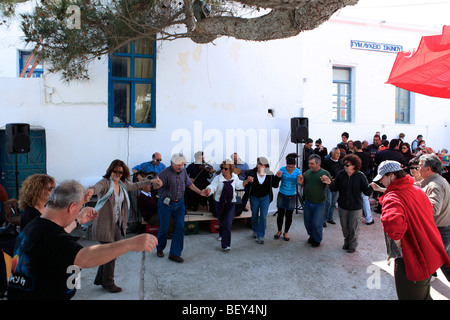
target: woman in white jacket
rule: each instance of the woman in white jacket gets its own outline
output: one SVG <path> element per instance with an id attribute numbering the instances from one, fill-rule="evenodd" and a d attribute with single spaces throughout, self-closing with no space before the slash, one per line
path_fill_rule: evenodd
<path id="1" fill-rule="evenodd" d="M 222 250 L 227 251 L 231 251 L 231 228 L 235 213 L 236 199 L 235 189 L 243 189 L 248 183 L 253 181 L 253 177 L 249 177 L 244 181 L 240 180 L 238 176 L 234 172 L 234 163 L 230 160 L 225 160 L 220 165 L 221 173 L 217 175 L 206 189 L 208 194 L 213 193 L 216 207 L 216 212 L 219 224 L 219 238 L 221 241 Z"/>

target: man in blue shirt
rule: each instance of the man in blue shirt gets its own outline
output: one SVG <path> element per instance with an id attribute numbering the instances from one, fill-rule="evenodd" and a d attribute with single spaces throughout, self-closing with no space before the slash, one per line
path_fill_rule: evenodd
<path id="1" fill-rule="evenodd" d="M 142 163 L 132 168 L 133 173 L 139 172 L 140 171 L 146 173 L 154 172 L 158 174 L 167 167 L 162 162 L 162 158 L 160 153 L 156 152 L 152 155 L 152 161 Z"/>

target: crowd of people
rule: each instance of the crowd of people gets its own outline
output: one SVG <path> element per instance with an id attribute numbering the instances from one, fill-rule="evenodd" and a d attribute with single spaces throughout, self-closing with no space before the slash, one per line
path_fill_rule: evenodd
<path id="1" fill-rule="evenodd" d="M 426 146 L 421 135 L 410 144 L 404 141 L 404 134 L 389 141 L 378 133 L 374 135 L 372 145 L 368 141 L 350 140 L 348 133 L 344 132 L 339 143 L 328 152 L 320 138 L 316 140 L 314 150 L 312 138 L 305 141 L 302 156 L 292 152 L 285 157 L 286 165 L 272 173 L 267 157 L 258 157 L 253 170 L 235 153 L 221 163 L 217 170 L 207 163 L 201 151 L 195 153 L 194 162 L 187 165 L 185 155 L 172 154 L 169 165 L 163 165 L 161 154 L 157 152 L 152 155 L 152 160 L 135 166 L 130 170 L 122 160 L 112 160 L 101 180 L 86 189 L 74 180 L 64 181 L 57 186 L 53 178 L 45 174 L 32 175 L 25 180 L 20 189 L 20 207 L 22 211 L 21 232 L 12 244 L 8 242 L 13 260 L 12 275 L 9 280 L 8 299 L 33 299 L 37 298 L 70 299 L 77 289 L 67 287 L 67 267 L 74 264 L 82 268 L 99 267 L 94 282 L 112 293 L 121 291 L 114 281 L 115 258 L 131 250 L 152 252 L 155 247 L 157 257 L 164 257 L 168 237 L 172 239 L 168 255 L 169 260 L 181 263 L 184 244 L 184 219 L 187 208 L 194 211 L 201 205 L 214 211 L 219 223 L 218 239 L 224 252 L 231 252 L 231 229 L 238 202 L 237 190 L 244 192 L 240 205 L 246 211 L 246 203 L 250 201 L 252 232 L 257 244 L 264 244 L 269 206 L 274 199 L 273 189 L 278 189 L 276 203 L 277 211 L 275 240 L 290 241 L 289 231 L 299 199 L 303 207 L 304 226 L 309 237 L 307 241 L 313 248 L 319 247 L 323 239 L 323 228 L 330 224 L 336 224 L 334 217 L 336 205 L 343 236 L 343 249 L 350 253 L 356 252 L 358 244 L 358 236 L 363 215 L 368 226 L 374 223 L 369 201 L 371 194 L 380 204 L 374 211 L 380 213 L 389 257 L 395 258 L 395 280 L 399 299 L 429 299 L 430 277 L 440 268 L 450 280 L 450 183 L 444 179 L 448 155 L 446 150 L 436 153 Z M 128 214 L 131 202 L 129 193 L 139 189 L 138 208 L 146 222 L 159 226 L 156 238 L 147 233 L 122 240 L 127 231 Z M 84 248 L 69 234 L 79 225 L 92 221 L 92 234 L 100 245 Z M 98 197 L 95 207 L 84 206 L 94 194 Z M 43 263 L 50 260 L 55 261 L 53 268 L 44 267 Z"/>

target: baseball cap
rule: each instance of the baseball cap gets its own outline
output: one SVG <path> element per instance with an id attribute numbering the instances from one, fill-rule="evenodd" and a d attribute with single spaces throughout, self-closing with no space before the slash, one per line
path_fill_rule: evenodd
<path id="1" fill-rule="evenodd" d="M 399 162 L 390 160 L 386 160 L 381 163 L 378 168 L 378 172 L 377 176 L 372 180 L 375 181 L 375 182 L 380 180 L 385 174 L 392 172 L 400 171 L 403 169 L 402 168 Z"/>

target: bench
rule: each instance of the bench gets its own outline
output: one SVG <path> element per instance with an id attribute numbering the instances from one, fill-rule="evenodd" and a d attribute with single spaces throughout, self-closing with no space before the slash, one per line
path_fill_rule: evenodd
<path id="1" fill-rule="evenodd" d="M 218 219 L 214 217 L 212 213 L 208 211 L 204 210 L 194 211 L 187 211 L 185 215 L 185 234 L 194 234 L 198 233 L 198 223 L 202 221 L 209 221 L 211 233 L 218 233 Z M 145 221 L 141 217 L 141 224 L 145 226 L 146 232 L 156 235 L 158 230 L 158 226 L 151 226 Z M 240 216 L 235 216 L 234 220 L 239 219 L 246 219 L 251 218 L 252 215 L 250 210 L 248 211 L 243 211 Z"/>

